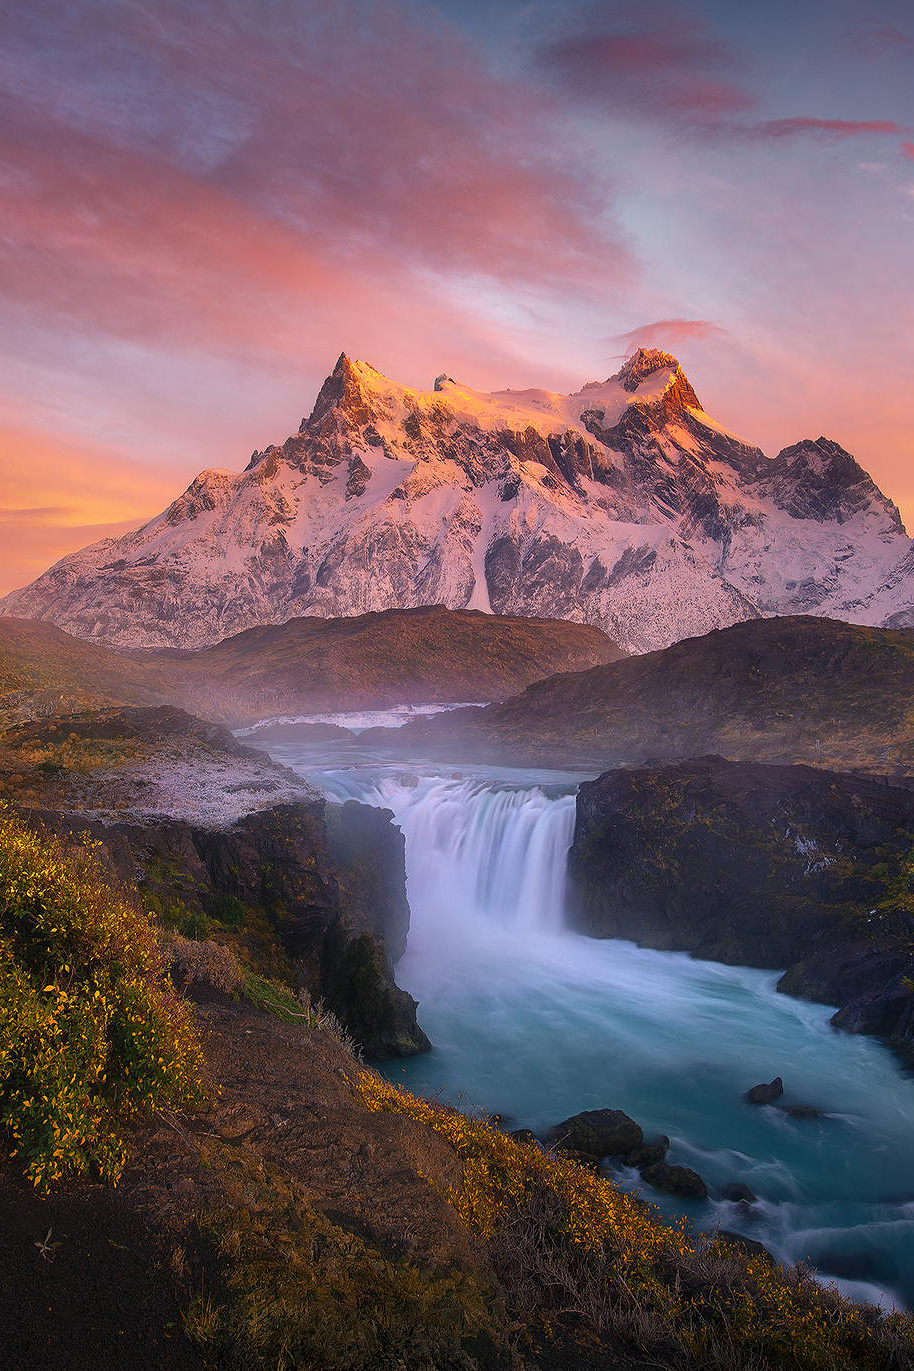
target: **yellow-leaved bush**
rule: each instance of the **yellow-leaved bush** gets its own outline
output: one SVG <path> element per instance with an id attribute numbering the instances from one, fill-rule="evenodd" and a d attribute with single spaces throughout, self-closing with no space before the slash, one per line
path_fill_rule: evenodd
<path id="1" fill-rule="evenodd" d="M 0 806 L 0 1143 L 39 1189 L 70 1176 L 91 1175 L 114 1181 L 121 1171 L 125 1157 L 119 1119 L 137 1111 L 192 1106 L 205 1096 L 202 1052 L 186 1008 L 167 980 L 154 931 L 145 916 L 111 886 L 92 851 L 69 852 L 60 841 L 37 834 Z"/>

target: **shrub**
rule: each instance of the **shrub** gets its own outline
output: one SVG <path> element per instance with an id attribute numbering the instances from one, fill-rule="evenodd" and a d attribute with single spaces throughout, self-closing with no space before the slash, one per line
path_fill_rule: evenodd
<path id="1" fill-rule="evenodd" d="M 211 940 L 196 941 L 167 930 L 162 937 L 162 947 L 172 978 L 183 988 L 194 983 L 204 984 L 230 995 L 237 995 L 242 988 L 244 978 L 242 970 L 232 951 L 228 948 Z"/>
<path id="2" fill-rule="evenodd" d="M 125 1161 L 120 1119 L 136 1111 L 192 1105 L 205 1096 L 202 1052 L 184 1005 L 167 980 L 155 935 L 147 919 L 123 896 L 111 889 L 92 851 L 68 852 L 59 841 L 39 836 L 0 807 L 0 1136 L 34 1185 L 43 1189 L 65 1177 L 87 1174 L 115 1181 Z"/>
<path id="3" fill-rule="evenodd" d="M 253 1005 L 270 1013 L 283 1022 L 299 1024 L 310 1029 L 323 1031 L 331 1034 L 338 1043 L 354 1057 L 360 1058 L 359 1049 L 338 1018 L 321 1000 L 313 1002 L 307 990 L 299 990 L 296 996 L 289 987 L 277 980 L 261 976 L 251 971 L 245 970 L 242 977 L 241 994 Z"/>

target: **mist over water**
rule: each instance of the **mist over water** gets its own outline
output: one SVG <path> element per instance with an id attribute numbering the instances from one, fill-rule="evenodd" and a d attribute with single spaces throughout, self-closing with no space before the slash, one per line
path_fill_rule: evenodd
<path id="1" fill-rule="evenodd" d="M 434 1044 L 433 1053 L 389 1065 L 388 1074 L 420 1093 L 441 1097 L 466 1109 L 501 1113 L 514 1126 L 541 1132 L 573 1112 L 602 1106 L 626 1109 L 651 1134 L 671 1136 L 670 1161 L 692 1166 L 706 1179 L 712 1199 L 692 1202 L 661 1196 L 624 1167 L 614 1177 L 671 1213 L 687 1213 L 699 1227 L 723 1227 L 760 1240 L 783 1261 L 808 1260 L 855 1297 L 914 1305 L 914 1083 L 890 1052 L 872 1039 L 837 1033 L 827 1023 L 834 1010 L 777 994 L 775 974 L 579 936 L 564 929 L 566 858 L 573 832 L 575 775 L 383 762 L 367 753 L 335 757 L 287 744 L 271 749 L 276 758 L 305 772 L 336 800 L 354 799 L 391 809 L 406 841 L 411 927 L 407 952 L 397 967 L 397 981 L 420 1001 L 419 1019 Z M 828 1112 L 826 1119 L 793 1120 L 777 1109 L 752 1107 L 740 1097 L 749 1086 L 780 1073 L 786 1082 L 785 1103 L 813 1105 Z M 751 1209 L 716 1198 L 722 1185 L 744 1181 L 760 1198 Z"/>

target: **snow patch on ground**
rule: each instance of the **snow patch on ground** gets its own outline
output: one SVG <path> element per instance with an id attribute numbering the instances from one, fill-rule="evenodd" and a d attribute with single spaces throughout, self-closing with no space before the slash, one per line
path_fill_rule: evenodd
<path id="1" fill-rule="evenodd" d="M 74 808 L 86 817 L 107 822 L 147 821 L 165 818 L 213 829 L 229 828 L 247 815 L 279 805 L 315 802 L 322 795 L 312 784 L 265 758 L 181 756 L 167 751 L 119 770 L 116 776 L 104 776 L 93 786 L 88 803 L 77 803 Z"/>

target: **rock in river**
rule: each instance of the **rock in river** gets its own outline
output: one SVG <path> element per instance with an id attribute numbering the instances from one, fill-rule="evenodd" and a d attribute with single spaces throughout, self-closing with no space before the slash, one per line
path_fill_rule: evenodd
<path id="1" fill-rule="evenodd" d="M 745 1097 L 748 1102 L 758 1105 L 771 1104 L 783 1095 L 784 1089 L 782 1078 L 778 1075 L 770 1082 L 756 1085 L 746 1092 Z"/>
<path id="2" fill-rule="evenodd" d="M 704 1181 L 693 1169 L 679 1165 L 672 1165 L 661 1162 L 645 1168 L 641 1173 L 644 1180 L 653 1187 L 672 1194 L 688 1198 L 706 1198 L 708 1192 Z"/>
<path id="3" fill-rule="evenodd" d="M 623 1111 L 610 1109 L 600 1109 L 580 1112 L 560 1123 L 552 1132 L 552 1140 L 563 1150 L 570 1150 L 596 1156 L 620 1156 L 640 1147 L 643 1141 L 643 1129 Z"/>

